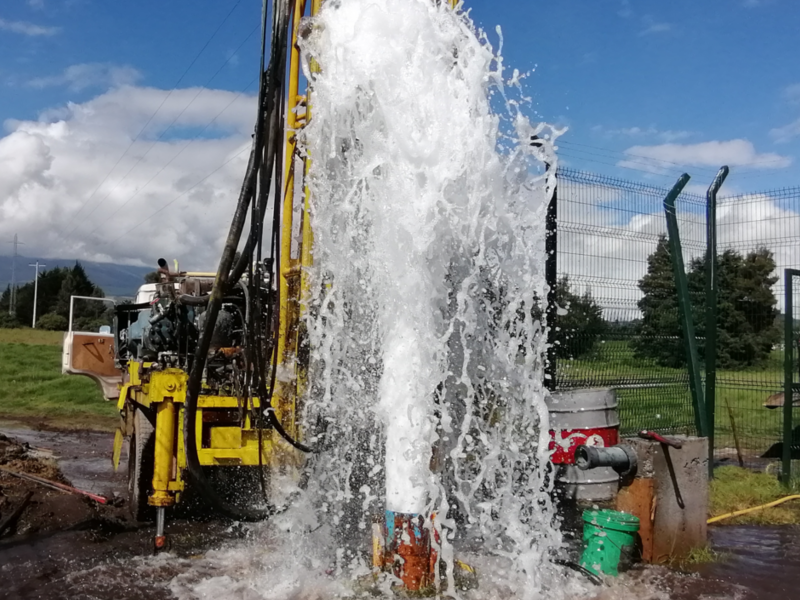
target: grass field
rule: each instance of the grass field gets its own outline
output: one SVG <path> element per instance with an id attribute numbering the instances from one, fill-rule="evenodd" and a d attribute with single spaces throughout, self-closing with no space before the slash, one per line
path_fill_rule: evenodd
<path id="1" fill-rule="evenodd" d="M 710 481 L 709 498 L 709 515 L 713 517 L 766 504 L 783 497 L 800 493 L 796 484 L 790 489 L 783 487 L 775 476 L 765 473 L 756 473 L 746 469 L 729 466 L 715 469 L 715 478 Z M 726 525 L 743 524 L 790 524 L 800 522 L 800 500 L 792 500 L 780 505 L 719 522 Z"/>
<path id="2" fill-rule="evenodd" d="M 104 399 L 96 384 L 87 377 L 61 375 L 61 341 L 64 333 L 22 329 L 0 329 L 0 420 L 52 427 L 113 430 L 116 426 L 118 419 L 114 405 Z"/>
<path id="3" fill-rule="evenodd" d="M 103 399 L 95 383 L 86 377 L 60 375 L 60 364 L 62 333 L 27 329 L 0 329 L 0 419 L 34 420 L 52 426 L 110 429 L 116 426 L 115 406 Z M 652 362 L 635 357 L 626 339 L 602 342 L 590 356 L 576 360 L 559 360 L 559 383 L 571 387 L 612 387 L 617 390 L 623 434 L 632 434 L 642 428 L 678 432 L 694 432 L 694 416 L 686 371 L 661 367 Z M 762 452 L 781 439 L 782 412 L 764 408 L 763 403 L 768 396 L 783 389 L 782 352 L 775 352 L 763 368 L 744 371 L 719 371 L 717 379 L 716 448 L 735 448 L 734 429 L 743 453 L 754 454 Z"/>
<path id="4" fill-rule="evenodd" d="M 559 385 L 569 387 L 612 387 L 617 390 L 623 434 L 630 434 L 644 428 L 683 432 L 694 432 L 694 412 L 688 386 L 688 376 L 685 370 L 661 367 L 654 362 L 636 358 L 626 339 L 601 342 L 590 355 L 577 360 L 563 360 L 559 362 Z M 740 371 L 718 371 L 715 425 L 717 448 L 735 448 L 734 430 L 740 448 L 752 454 L 762 452 L 781 439 L 782 415 L 781 410 L 769 410 L 762 406 L 769 395 L 783 390 L 783 351 L 775 351 L 768 361 L 759 368 Z"/>

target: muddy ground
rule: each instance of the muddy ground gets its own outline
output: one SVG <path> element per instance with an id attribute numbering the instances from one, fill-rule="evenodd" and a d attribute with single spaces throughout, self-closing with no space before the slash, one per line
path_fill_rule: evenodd
<path id="1" fill-rule="evenodd" d="M 0 433 L 0 488 L 0 524 L 24 504 L 21 514 L 0 531 L 0 540 L 67 529 L 96 519 L 120 520 L 118 507 L 103 507 L 85 497 L 63 493 L 12 475 L 7 471 L 33 475 L 59 483 L 68 484 L 72 483 L 62 473 L 53 450 L 46 448 L 33 446 L 23 440 Z M 116 499 L 112 491 L 111 498 Z M 77 481 L 78 485 L 85 482 Z"/>
<path id="2" fill-rule="evenodd" d="M 82 496 L 67 494 L 0 472 L 0 524 L 30 494 L 30 499 L 21 514 L 0 536 L 0 599 L 51 598 L 89 599 L 100 598 L 173 598 L 166 585 L 180 571 L 181 558 L 195 556 L 223 540 L 235 539 L 242 533 L 219 522 L 175 521 L 168 524 L 172 554 L 178 561 L 163 561 L 141 571 L 134 566 L 143 559 L 153 557 L 153 526 L 136 523 L 130 519 L 125 501 L 127 480 L 127 457 L 124 452 L 118 472 L 114 473 L 110 459 L 114 436 L 107 433 L 42 431 L 5 427 L 0 430 L 0 468 L 31 474 L 105 496 L 112 501 L 105 506 Z"/>
<path id="3" fill-rule="evenodd" d="M 27 471 L 119 500 L 107 508 L 89 500 L 40 487 L 4 475 L 0 477 L 0 521 L 21 498 L 33 491 L 32 499 L 17 523 L 0 537 L 0 599 L 134 600 L 189 599 L 237 600 L 273 597 L 294 598 L 292 591 L 269 589 L 276 583 L 280 585 L 286 574 L 269 571 L 269 552 L 257 529 L 216 521 L 168 520 L 167 531 L 171 545 L 169 554 L 153 557 L 153 526 L 132 523 L 125 507 L 127 460 L 124 454 L 117 474 L 109 464 L 114 436 L 108 433 L 40 431 L 0 426 L 0 467 Z M 596 600 L 656 600 L 793 598 L 800 587 L 800 526 L 756 527 L 712 527 L 711 542 L 724 559 L 697 568 L 695 573 L 681 573 L 661 567 L 639 567 L 608 588 L 597 588 Z M 223 592 L 211 592 L 213 585 L 222 582 Z"/>

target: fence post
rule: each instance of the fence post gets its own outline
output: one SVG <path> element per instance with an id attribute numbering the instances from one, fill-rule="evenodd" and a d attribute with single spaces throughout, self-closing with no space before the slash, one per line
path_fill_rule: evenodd
<path id="1" fill-rule="evenodd" d="M 545 247 L 546 251 L 545 277 L 548 288 L 546 316 L 548 331 L 548 341 L 547 359 L 545 367 L 545 387 L 551 391 L 556 390 L 557 362 L 555 342 L 557 308 L 555 301 L 555 296 L 557 281 L 557 240 L 558 218 L 558 186 L 556 173 L 556 180 L 551 200 L 547 207 Z M 546 163 L 546 169 L 550 171 L 550 165 Z"/>
<path id="2" fill-rule="evenodd" d="M 678 297 L 679 312 L 684 338 L 687 348 L 689 383 L 693 404 L 696 428 L 699 436 L 704 437 L 708 435 L 702 385 L 690 299 L 688 293 L 688 284 L 683 259 L 675 206 L 676 199 L 690 179 L 689 175 L 684 173 L 679 179 L 664 199 L 664 206 L 669 237 L 670 251 Z"/>
<path id="3" fill-rule="evenodd" d="M 783 420 L 782 476 L 783 483 L 787 485 L 791 482 L 791 453 L 792 431 L 792 412 L 794 397 L 794 366 L 793 351 L 794 347 L 793 290 L 793 280 L 795 276 L 800 276 L 800 271 L 792 269 L 784 269 L 785 284 L 784 333 L 785 356 L 784 363 L 784 387 Z"/>
<path id="4" fill-rule="evenodd" d="M 709 467 L 709 478 L 713 478 L 715 428 L 716 388 L 717 332 L 717 312 L 718 308 L 717 291 L 717 253 L 716 220 L 717 194 L 729 173 L 729 167 L 723 166 L 719 170 L 707 192 L 707 223 L 706 282 L 706 305 L 705 360 L 706 382 L 705 388 L 706 420 L 708 431 Z"/>

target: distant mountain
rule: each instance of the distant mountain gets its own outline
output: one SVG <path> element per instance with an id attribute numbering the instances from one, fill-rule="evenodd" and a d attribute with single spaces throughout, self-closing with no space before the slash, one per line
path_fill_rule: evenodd
<path id="1" fill-rule="evenodd" d="M 155 270 L 156 267 L 145 267 L 85 261 L 81 260 L 80 264 L 84 267 L 89 278 L 105 292 L 106 296 L 119 297 L 133 297 L 138 289 L 144 282 L 144 275 Z M 35 269 L 27 265 L 38 261 L 46 265 L 46 269 L 58 267 L 71 267 L 76 263 L 76 259 L 34 258 L 19 255 L 16 259 L 16 281 L 20 285 L 33 280 Z M 0 256 L 0 292 L 5 289 L 11 280 L 12 268 L 12 256 Z"/>

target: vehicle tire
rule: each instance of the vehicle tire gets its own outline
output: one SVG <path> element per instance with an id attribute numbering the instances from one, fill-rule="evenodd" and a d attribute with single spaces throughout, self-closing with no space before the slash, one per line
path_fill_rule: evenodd
<path id="1" fill-rule="evenodd" d="M 148 505 L 148 498 L 152 490 L 155 448 L 155 434 L 154 427 L 144 412 L 137 408 L 134 414 L 134 432 L 130 439 L 129 447 L 128 472 L 129 511 L 135 521 L 154 521 L 154 508 Z"/>

